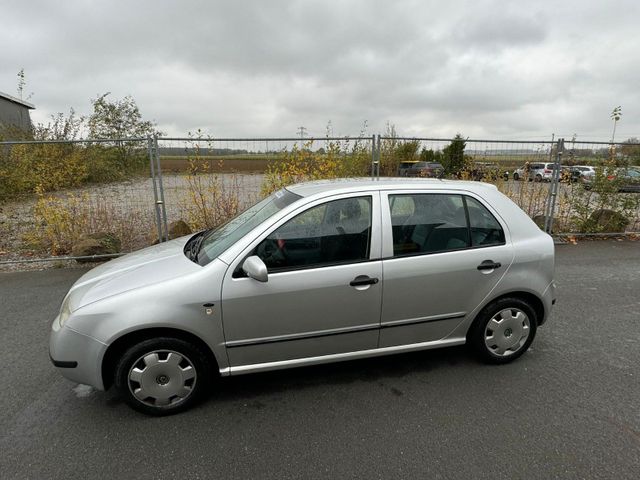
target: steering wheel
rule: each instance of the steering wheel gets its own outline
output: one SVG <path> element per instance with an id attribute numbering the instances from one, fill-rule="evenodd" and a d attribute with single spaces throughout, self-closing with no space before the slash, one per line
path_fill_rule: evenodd
<path id="1" fill-rule="evenodd" d="M 287 262 L 288 258 L 284 239 L 280 238 L 272 238 L 268 237 L 261 242 L 256 248 L 255 254 L 261 258 L 268 267 L 279 266 L 284 264 Z"/>

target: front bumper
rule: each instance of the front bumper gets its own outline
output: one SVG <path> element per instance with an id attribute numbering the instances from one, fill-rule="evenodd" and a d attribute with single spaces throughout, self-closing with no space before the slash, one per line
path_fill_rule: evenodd
<path id="1" fill-rule="evenodd" d="M 60 327 L 58 317 L 53 322 L 50 337 L 49 352 L 52 363 L 64 377 L 75 382 L 92 386 L 100 390 L 104 389 L 101 371 L 101 364 L 107 345 L 91 337 L 73 330 L 66 326 Z"/>

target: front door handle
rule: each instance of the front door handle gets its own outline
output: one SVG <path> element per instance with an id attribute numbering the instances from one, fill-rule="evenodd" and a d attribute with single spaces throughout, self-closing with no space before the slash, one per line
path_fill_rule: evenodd
<path id="1" fill-rule="evenodd" d="M 379 279 L 374 277 L 370 277 L 366 275 L 360 275 L 350 282 L 350 286 L 360 286 L 377 284 L 379 280 Z"/>
<path id="2" fill-rule="evenodd" d="M 492 260 L 486 260 L 481 263 L 481 264 L 477 266 L 477 269 L 481 271 L 484 270 L 491 270 L 496 269 L 501 267 L 501 263 L 497 262 L 495 262 Z"/>

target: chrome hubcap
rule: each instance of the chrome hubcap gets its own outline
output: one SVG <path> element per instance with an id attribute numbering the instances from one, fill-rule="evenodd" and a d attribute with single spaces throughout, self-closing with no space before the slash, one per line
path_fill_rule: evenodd
<path id="1" fill-rule="evenodd" d="M 150 406 L 159 406 L 174 405 L 182 402 L 191 395 L 196 383 L 196 372 L 190 359 L 184 355 L 174 351 L 166 350 L 157 350 L 144 355 L 135 362 L 129 372 L 128 378 L 130 391 L 140 402 Z"/>
<path id="2" fill-rule="evenodd" d="M 494 315 L 487 325 L 485 331 L 485 343 L 487 348 L 494 354 L 498 356 L 507 356 L 512 355 L 517 352 L 522 348 L 530 334 L 530 322 L 528 317 L 523 311 L 516 308 L 502 310 Z"/>

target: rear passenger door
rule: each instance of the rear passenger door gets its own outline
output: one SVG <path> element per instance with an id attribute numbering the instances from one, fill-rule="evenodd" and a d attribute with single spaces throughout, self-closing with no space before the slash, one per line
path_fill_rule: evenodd
<path id="1" fill-rule="evenodd" d="M 498 283 L 512 261 L 513 253 L 507 230 L 493 211 L 478 198 L 471 194 L 456 192 L 447 193 L 391 192 L 383 195 L 383 274 L 384 284 L 380 339 L 379 346 L 383 347 L 437 341 L 446 337 L 476 308 Z"/>

